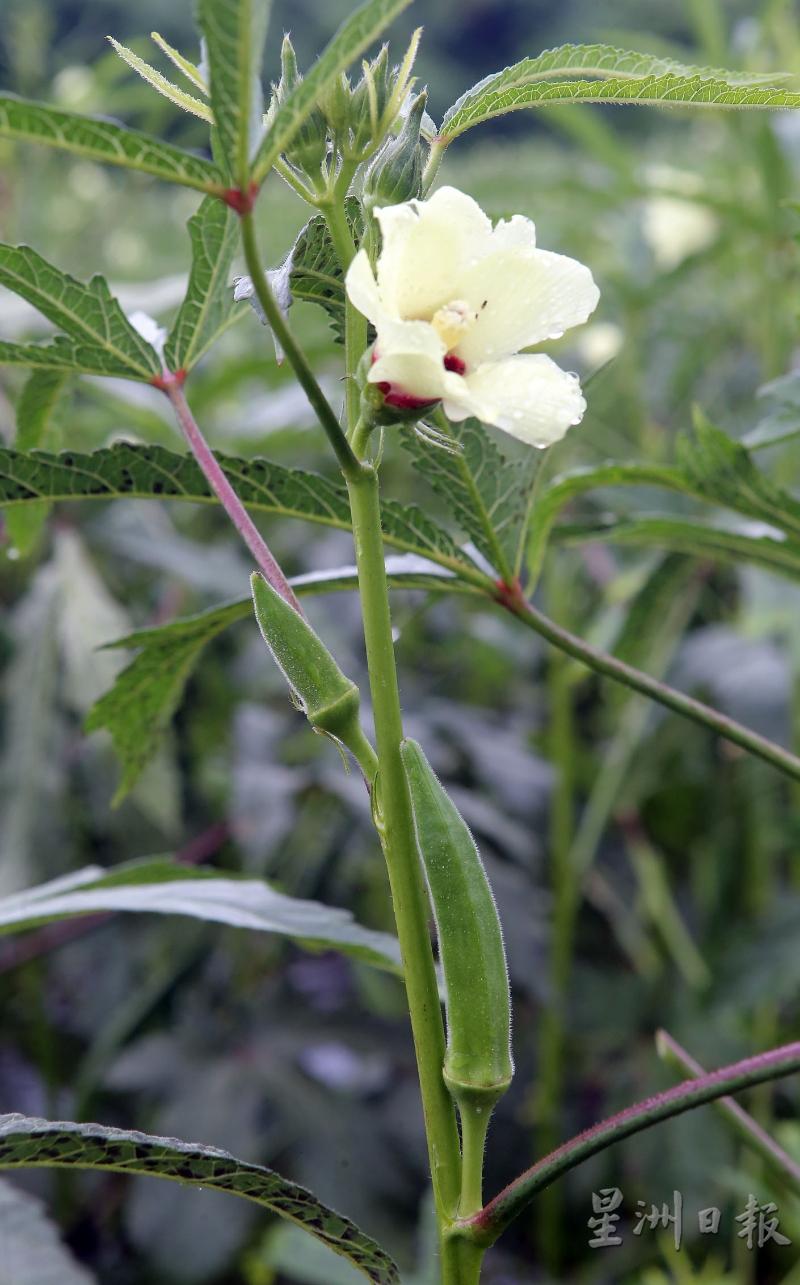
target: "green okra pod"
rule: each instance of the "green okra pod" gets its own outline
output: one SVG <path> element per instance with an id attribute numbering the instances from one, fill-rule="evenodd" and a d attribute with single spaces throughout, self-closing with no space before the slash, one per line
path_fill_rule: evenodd
<path id="1" fill-rule="evenodd" d="M 437 928 L 440 958 L 444 977 L 447 1026 L 447 1045 L 443 1072 L 446 1083 L 464 1119 L 465 1109 L 487 1113 L 509 1086 L 513 1073 L 509 981 L 500 921 L 491 890 L 476 844 L 468 827 L 438 779 L 417 742 L 406 739 L 400 749 L 409 786 L 418 845 L 426 873 Z"/>
<path id="2" fill-rule="evenodd" d="M 364 740 L 359 721 L 359 692 L 355 683 L 344 675 L 334 658 L 306 620 L 257 572 L 250 578 L 256 618 L 263 637 L 274 659 L 284 675 L 296 700 L 314 729 L 329 734 L 358 753 L 354 746 L 362 748 Z"/>

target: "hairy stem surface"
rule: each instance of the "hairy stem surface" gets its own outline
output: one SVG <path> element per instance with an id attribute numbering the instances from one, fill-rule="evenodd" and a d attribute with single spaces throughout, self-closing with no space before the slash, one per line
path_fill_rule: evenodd
<path id="1" fill-rule="evenodd" d="M 428 926 L 429 906 L 416 844 L 410 800 L 400 752 L 403 733 L 380 520 L 378 480 L 374 468 L 362 464 L 359 476 L 348 480 L 378 755 L 378 774 L 374 785 L 376 821 L 385 853 L 400 945 L 418 1068 L 434 1191 L 440 1222 L 454 1217 L 459 1194 L 460 1156 L 454 1109 L 442 1076 L 445 1048 L 444 1029 Z"/>

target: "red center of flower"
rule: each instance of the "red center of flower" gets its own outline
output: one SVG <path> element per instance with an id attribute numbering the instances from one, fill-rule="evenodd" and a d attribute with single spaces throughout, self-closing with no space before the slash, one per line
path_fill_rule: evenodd
<path id="1" fill-rule="evenodd" d="M 453 353 L 449 353 L 443 358 L 443 363 L 446 370 L 463 376 L 466 370 L 466 363 L 459 357 Z"/>
<path id="2" fill-rule="evenodd" d="M 387 381 L 380 381 L 375 385 L 383 394 L 387 405 L 400 409 L 409 410 L 419 409 L 434 405 L 436 400 L 421 398 L 415 396 L 405 391 L 397 385 Z M 447 353 L 443 359 L 443 366 L 448 371 L 463 376 L 466 371 L 466 363 L 459 357 L 452 353 Z M 373 348 L 372 359 L 373 365 L 378 359 L 378 352 Z"/>

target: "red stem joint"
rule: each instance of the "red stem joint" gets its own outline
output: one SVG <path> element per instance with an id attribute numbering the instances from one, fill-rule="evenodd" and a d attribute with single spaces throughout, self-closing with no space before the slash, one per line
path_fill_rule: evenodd
<path id="1" fill-rule="evenodd" d="M 525 600 L 521 582 L 518 577 L 509 583 L 502 579 L 495 580 L 494 587 L 495 591 L 494 596 L 496 601 L 503 607 L 512 612 L 516 612 L 525 607 Z"/>
<path id="2" fill-rule="evenodd" d="M 222 190 L 219 194 L 222 201 L 237 213 L 241 217 L 252 212 L 259 189 L 259 185 L 253 180 L 249 186 L 246 192 L 234 187 Z"/>
<path id="3" fill-rule="evenodd" d="M 178 371 L 174 372 L 165 371 L 162 375 L 153 376 L 149 382 L 154 387 L 161 391 L 168 393 L 169 389 L 174 386 L 182 387 L 188 375 L 188 371 L 184 368 L 180 368 Z"/>

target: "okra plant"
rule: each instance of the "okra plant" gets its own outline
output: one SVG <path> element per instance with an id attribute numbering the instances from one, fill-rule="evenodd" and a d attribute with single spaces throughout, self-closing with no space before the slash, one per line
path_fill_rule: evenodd
<path id="1" fill-rule="evenodd" d="M 691 1077 L 564 1142 L 485 1203 L 482 1170 L 493 1108 L 513 1080 L 511 1002 L 501 923 L 475 840 L 421 747 L 404 730 L 390 607 L 393 586 L 470 594 L 540 635 L 549 646 L 710 730 L 794 780 L 800 779 L 800 758 L 750 729 L 561 628 L 532 599 L 557 512 L 575 493 L 603 484 L 645 483 L 678 489 L 786 528 L 785 544 L 715 529 L 716 550 L 800 567 L 798 505 L 759 476 L 745 452 L 699 416 L 678 470 L 634 465 L 536 484 L 543 451 L 570 431 L 578 434 L 587 402 L 578 379 L 535 347 L 588 320 L 601 295 L 589 267 L 536 245 L 534 225 L 518 214 L 493 224 L 471 196 L 446 183 L 447 151 L 469 130 L 509 112 L 575 103 L 613 103 L 712 110 L 800 108 L 800 93 L 770 84 L 776 77 L 692 66 L 600 45 L 568 45 L 524 59 L 471 87 L 435 124 L 413 70 L 421 31 L 395 56 L 373 46 L 411 0 L 371 0 L 352 12 L 313 65 L 301 71 L 289 36 L 282 41 L 280 81 L 267 91 L 262 72 L 269 0 L 198 0 L 199 62 L 155 36 L 164 71 L 114 41 L 116 52 L 159 93 L 209 125 L 208 151 L 195 154 L 120 124 L 0 93 L 0 138 L 59 149 L 189 188 L 200 202 L 189 223 L 192 263 L 185 297 L 168 331 L 146 315 L 127 315 L 102 278 L 80 283 L 29 246 L 0 245 L 0 283 L 37 308 L 58 332 L 46 344 L 0 341 L 0 363 L 29 370 L 27 396 L 49 405 L 68 376 L 87 375 L 133 380 L 168 399 L 189 453 L 122 442 L 87 455 L 38 451 L 38 438 L 3 451 L 0 494 L 12 533 L 21 543 L 54 501 L 164 496 L 219 503 L 246 545 L 253 563 L 252 596 L 196 618 L 123 640 L 144 650 L 90 714 L 88 728 L 109 727 L 123 762 L 123 793 L 142 769 L 205 641 L 252 610 L 270 655 L 313 731 L 327 738 L 363 780 L 386 866 L 398 940 L 362 927 L 348 915 L 278 894 L 263 883 L 159 861 L 79 872 L 0 902 L 0 923 L 6 933 L 93 911 L 152 909 L 256 926 L 353 955 L 402 976 L 417 1060 L 443 1285 L 476 1285 L 486 1253 L 509 1224 L 568 1170 L 622 1138 L 741 1089 L 800 1070 L 800 1043 L 781 1047 L 706 1074 L 665 1035 L 659 1049 Z M 0 1120 L 0 1167 L 78 1167 L 146 1174 L 230 1192 L 296 1223 L 382 1285 L 401 1279 L 389 1255 L 353 1223 L 286 1178 L 211 1147 L 84 1123 L 56 1122 L 11 1115 Z M 286 469 L 261 458 L 239 461 L 212 452 L 191 410 L 193 373 L 222 335 L 239 322 L 265 325 L 264 365 L 281 353 L 305 393 L 331 449 L 328 477 Z M 287 580 L 249 510 L 293 516 L 353 529 L 355 571 Z M 362 694 L 308 623 L 298 596 L 315 588 L 359 591 L 370 689 Z M 342 343 L 343 407 L 328 399 L 290 323 L 295 295 L 325 308 Z M 381 467 L 402 442 L 470 539 L 465 545 L 420 508 L 381 496 Z M 260 244 L 270 236 L 265 180 L 274 170 L 311 209 L 284 263 L 268 268 Z M 783 1153 L 740 1111 L 736 1122 L 780 1168 Z M 583 871 L 575 869 L 561 886 L 560 914 L 573 917 Z M 525 452 L 512 467 L 497 447 L 505 433 Z M 498 521 L 502 497 L 514 493 L 514 523 Z M 247 274 L 232 278 L 236 254 L 243 255 Z"/>

